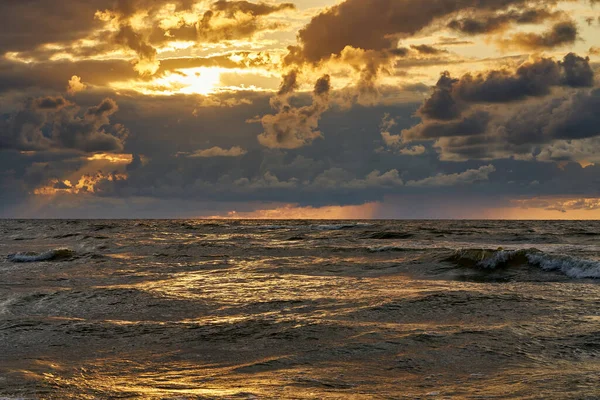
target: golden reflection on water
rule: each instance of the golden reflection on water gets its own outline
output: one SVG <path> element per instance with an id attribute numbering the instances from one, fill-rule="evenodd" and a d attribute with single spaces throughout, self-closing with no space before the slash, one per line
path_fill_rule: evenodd
<path id="1" fill-rule="evenodd" d="M 77 398 L 82 398 L 96 399 L 96 393 L 102 393 L 104 397 L 116 396 L 120 398 L 134 396 L 138 398 L 161 398 L 165 396 L 181 395 L 194 396 L 228 396 L 238 394 L 238 390 L 210 382 L 216 377 L 226 373 L 228 369 L 207 365 L 181 363 L 164 365 L 152 364 L 141 364 L 134 361 L 120 360 L 98 360 L 97 364 L 88 366 L 78 374 L 71 377 L 67 377 L 50 374 L 45 374 L 46 381 L 52 385 L 64 388 L 70 392 L 79 394 Z M 84 393 L 90 393 L 87 397 Z"/>
<path id="2" fill-rule="evenodd" d="M 418 371 L 383 371 L 374 363 L 357 364 L 352 362 L 316 363 L 309 366 L 278 369 L 269 368 L 270 363 L 275 365 L 280 359 L 267 358 L 255 363 L 230 366 L 183 362 L 171 363 L 142 363 L 130 360 L 98 359 L 95 364 L 87 365 L 71 376 L 64 375 L 58 368 L 51 372 L 40 375 L 27 371 L 21 371 L 32 379 L 42 378 L 48 385 L 63 390 L 64 398 L 84 399 L 114 398 L 164 399 L 219 398 L 294 398 L 370 399 L 377 394 L 389 398 L 420 398 L 424 397 L 461 399 L 480 398 L 513 398 L 526 399 L 555 398 L 556 393 L 570 389 L 587 398 L 597 395 L 596 378 L 600 370 L 598 363 L 590 361 L 565 363 L 557 362 L 553 367 L 545 366 L 507 369 L 496 373 L 449 373 L 441 369 L 436 373 L 424 375 Z M 531 386 L 543 388 L 532 394 Z"/>
<path id="3" fill-rule="evenodd" d="M 596 362 L 599 317 L 595 306 L 600 300 L 597 284 L 516 280 L 502 283 L 465 281 L 454 279 L 466 271 L 452 266 L 429 265 L 422 252 L 390 252 L 381 254 L 353 250 L 351 241 L 341 242 L 342 252 L 325 246 L 296 251 L 306 243 L 287 243 L 288 233 L 275 240 L 264 240 L 270 249 L 250 250 L 245 243 L 272 233 L 230 235 L 209 231 L 200 235 L 189 230 L 176 232 L 151 224 L 144 236 L 133 241 L 120 233 L 119 240 L 102 242 L 109 248 L 97 259 L 85 255 L 71 263 L 57 263 L 5 269 L 6 282 L 19 282 L 18 288 L 0 289 L 9 294 L 0 328 L 0 338 L 9 337 L 18 348 L 6 364 L 0 353 L 0 392 L 13 381 L 12 393 L 19 393 L 19 384 L 35 388 L 41 399 L 97 399 L 120 398 L 158 399 L 239 398 L 297 399 L 448 398 L 553 398 L 553 393 L 571 391 L 581 398 L 597 398 L 600 363 Z M 45 275 L 35 275 L 36 267 Z"/>

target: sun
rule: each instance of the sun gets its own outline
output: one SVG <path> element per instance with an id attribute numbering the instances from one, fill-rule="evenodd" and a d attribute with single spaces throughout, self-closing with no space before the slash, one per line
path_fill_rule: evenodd
<path id="1" fill-rule="evenodd" d="M 217 68 L 209 68 L 202 67 L 198 68 L 182 69 L 177 72 L 181 73 L 172 75 L 176 83 L 179 83 L 183 86 L 179 92 L 183 94 L 196 94 L 207 95 L 213 93 L 220 83 L 221 79 L 221 71 Z"/>
<path id="2" fill-rule="evenodd" d="M 199 67 L 195 68 L 184 68 L 175 70 L 155 79 L 147 80 L 133 80 L 111 83 L 112 87 L 117 90 L 131 90 L 148 95 L 164 95 L 169 96 L 178 94 L 195 95 L 209 95 L 217 92 L 221 83 L 221 69 L 217 67 Z"/>

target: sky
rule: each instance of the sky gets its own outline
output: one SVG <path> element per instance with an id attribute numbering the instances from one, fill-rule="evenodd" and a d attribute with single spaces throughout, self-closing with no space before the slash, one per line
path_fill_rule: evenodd
<path id="1" fill-rule="evenodd" d="M 382 219 L 386 218 L 599 219 L 600 211 L 600 0 L 299 0 L 295 1 L 177 0 L 3 0 L 0 4 L 0 218 L 237 218 Z"/>

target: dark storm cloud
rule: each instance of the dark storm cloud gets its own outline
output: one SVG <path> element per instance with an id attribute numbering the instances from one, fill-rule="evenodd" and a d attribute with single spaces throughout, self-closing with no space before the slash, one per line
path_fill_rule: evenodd
<path id="1" fill-rule="evenodd" d="M 461 0 L 439 1 L 403 0 L 375 0 L 367 2 L 363 0 L 347 0 L 326 10 L 313 18 L 310 23 L 299 32 L 298 37 L 300 46 L 290 49 L 291 56 L 288 61 L 303 60 L 310 63 L 317 63 L 341 52 L 347 46 L 369 50 L 384 50 L 394 48 L 399 38 L 412 36 L 431 24 L 437 19 L 449 16 L 459 11 L 475 8 L 482 11 L 495 11 L 502 10 L 510 6 L 522 6 L 533 2 L 522 0 Z M 536 1 L 532 3 L 554 4 L 555 1 L 547 2 Z"/>
<path id="2" fill-rule="evenodd" d="M 132 162 L 126 166 L 126 171 L 130 172 L 140 168 L 144 165 L 143 164 L 140 154 L 134 154 L 132 158 Z"/>
<path id="3" fill-rule="evenodd" d="M 0 201 L 3 206 L 5 213 L 13 205 L 29 201 L 30 194 L 35 188 L 53 179 L 64 176 L 74 169 L 80 168 L 80 161 L 66 161 L 75 159 L 73 154 L 64 155 L 61 152 L 28 154 L 23 154 L 18 151 L 3 149 L 0 156 Z"/>
<path id="4" fill-rule="evenodd" d="M 427 99 L 418 111 L 418 114 L 426 118 L 441 120 L 451 120 L 459 118 L 466 106 L 455 100 L 453 93 L 453 86 L 460 81 L 457 79 L 453 79 L 448 72 L 444 72 L 438 81 L 430 98 Z"/>
<path id="5" fill-rule="evenodd" d="M 439 42 L 435 44 L 437 45 L 448 46 L 452 46 L 469 45 L 474 43 L 474 42 L 467 40 L 462 39 L 453 37 L 441 37 Z"/>
<path id="6" fill-rule="evenodd" d="M 59 2 L 46 0 L 29 0 L 25 1 L 7 0 L 0 3 L 0 22 L 3 27 L 0 37 L 0 54 L 10 51 L 18 51 L 42 61 L 49 58 L 43 54 L 53 51 L 39 47 L 49 43 L 63 45 L 66 51 L 81 57 L 98 54 L 110 50 L 113 45 L 124 46 L 134 51 L 142 58 L 152 59 L 154 50 L 138 32 L 134 32 L 127 20 L 133 13 L 143 10 L 154 10 L 167 3 L 174 3 L 191 5 L 192 1 L 124 1 L 98 0 L 82 1 L 68 0 Z M 120 21 L 120 29 L 115 35 L 105 32 L 98 35 L 105 22 L 95 16 L 98 11 L 107 11 Z M 101 43 L 88 47 L 81 48 L 72 44 L 80 39 L 99 39 Z"/>
<path id="7" fill-rule="evenodd" d="M 117 32 L 113 37 L 113 41 L 117 44 L 133 50 L 138 56 L 141 61 L 146 61 L 152 63 L 156 62 L 157 51 L 141 34 L 137 32 L 128 24 L 122 24 Z"/>
<path id="8" fill-rule="evenodd" d="M 329 75 L 325 75 L 317 80 L 314 87 L 314 92 L 315 96 L 320 97 L 327 95 L 330 92 L 331 88 L 330 77 Z"/>
<path id="9" fill-rule="evenodd" d="M 466 35 L 472 35 L 486 34 L 505 29 L 512 24 L 538 24 L 550 19 L 556 19 L 563 15 L 563 12 L 550 11 L 544 8 L 538 9 L 512 10 L 509 11 L 491 14 L 460 18 L 452 20 L 448 25 L 449 28 Z"/>
<path id="10" fill-rule="evenodd" d="M 260 16 L 267 15 L 284 10 L 293 10 L 297 7 L 292 3 L 283 3 L 274 5 L 265 3 L 251 3 L 247 1 L 235 1 L 219 0 L 212 4 L 212 9 L 226 13 L 229 18 L 234 17 L 236 12 L 247 14 L 254 16 Z"/>
<path id="11" fill-rule="evenodd" d="M 261 131 L 261 124 L 242 126 L 237 123 L 258 114 L 263 115 L 269 110 L 269 97 L 264 95 L 252 99 L 252 104 L 226 110 L 215 108 L 199 109 L 198 117 L 192 117 L 187 99 L 181 96 L 147 99 L 141 102 L 117 98 L 122 111 L 115 120 L 125 125 L 132 131 L 125 150 L 129 153 L 141 153 L 152 161 L 131 176 L 127 184 L 121 184 L 136 192 L 149 194 L 160 187 L 161 196 L 181 196 L 194 194 L 202 198 L 225 196 L 243 188 L 245 195 L 237 199 L 278 199 L 288 201 L 299 196 L 298 190 L 288 189 L 279 193 L 261 192 L 257 187 L 293 185 L 294 179 L 300 182 L 307 180 L 311 181 L 326 169 L 340 167 L 350 173 L 349 181 L 356 179 L 362 180 L 374 170 L 380 170 L 382 175 L 391 170 L 402 167 L 394 157 L 377 156 L 374 152 L 379 136 L 378 131 L 369 132 L 368 127 L 379 119 L 378 111 L 361 108 L 350 114 L 334 111 L 323 114 L 324 126 L 319 128 L 324 134 L 318 145 L 283 151 L 266 149 L 257 142 L 256 137 Z M 241 157 L 225 159 L 174 157 L 177 152 L 210 148 L 214 146 L 225 148 L 240 146 L 249 151 Z M 308 102 L 300 93 L 293 103 Z M 319 86 L 319 92 L 328 85 L 324 79 Z M 328 197 L 328 190 L 316 197 Z M 277 180 L 265 176 L 269 171 Z M 351 134 L 355 129 L 362 134 Z M 223 125 L 223 119 L 231 122 Z"/>
<path id="12" fill-rule="evenodd" d="M 569 53 L 560 61 L 544 58 L 523 64 L 514 71 L 496 70 L 477 75 L 467 74 L 459 79 L 454 79 L 447 73 L 443 73 L 432 94 L 418 110 L 417 115 L 422 118 L 423 122 L 401 132 L 405 142 L 433 140 L 443 160 L 488 159 L 514 157 L 535 158 L 539 148 L 559 140 L 587 139 L 600 135 L 599 119 L 592 111 L 598 104 L 598 90 L 590 90 L 594 85 L 594 74 L 588 59 Z M 554 87 L 563 87 L 563 93 L 552 97 L 551 92 Z M 555 154 L 562 150 L 556 149 Z"/>
<path id="13" fill-rule="evenodd" d="M 91 0 L 87 1 L 69 0 L 60 1 L 40 0 L 5 0 L 0 2 L 0 47 L 0 55 L 10 51 L 20 51 L 32 49 L 46 43 L 53 43 L 68 42 L 88 36 L 94 30 L 102 26 L 99 21 L 94 20 L 94 15 L 96 11 L 107 6 L 107 0 Z"/>
<path id="14" fill-rule="evenodd" d="M 61 96 L 52 97 L 48 96 L 50 97 L 45 97 L 34 99 L 32 103 L 32 108 L 40 110 L 49 111 L 57 111 L 71 104 L 65 99 Z"/>
<path id="15" fill-rule="evenodd" d="M 98 106 L 88 108 L 84 115 L 90 118 L 108 122 L 108 117 L 118 111 L 118 107 L 115 101 L 109 98 L 105 98 Z"/>
<path id="16" fill-rule="evenodd" d="M 403 138 L 408 141 L 436 139 L 442 137 L 469 136 L 482 134 L 486 129 L 491 118 L 490 114 L 484 111 L 479 111 L 457 120 L 447 121 L 431 121 L 417 125 L 403 132 Z"/>
<path id="17" fill-rule="evenodd" d="M 0 3 L 0 22 L 5 28 L 0 35 L 0 55 L 10 51 L 19 52 L 19 57 L 44 63 L 58 54 L 68 54 L 78 59 L 105 54 L 120 48 L 135 53 L 138 59 L 134 64 L 137 72 L 151 75 L 158 71 L 160 64 L 157 58 L 157 49 L 169 41 L 182 40 L 213 43 L 224 41 L 249 38 L 262 31 L 283 27 L 281 22 L 265 22 L 262 18 L 273 13 L 296 8 L 292 3 L 272 4 L 256 2 L 219 0 L 207 6 L 211 8 L 193 24 L 184 23 L 168 31 L 161 27 L 158 12 L 167 4 L 175 6 L 176 11 L 191 10 L 196 1 L 189 0 L 96 0 L 85 2 L 68 0 L 60 3 L 41 0 L 15 1 L 11 0 Z M 134 13 L 146 12 L 145 27 L 138 27 L 131 22 Z M 103 30 L 107 23 L 117 26 L 117 31 Z M 49 48 L 43 44 L 53 44 Z"/>
<path id="18" fill-rule="evenodd" d="M 81 75 L 83 80 L 87 83 L 98 86 L 106 86 L 113 81 L 133 79 L 137 77 L 137 73 L 133 71 L 129 62 L 116 60 L 97 61 L 93 60 L 71 62 L 67 61 L 46 62 L 27 64 L 0 59 L 0 93 L 13 90 L 22 91 L 31 88 L 36 88 L 57 91 L 61 91 L 65 89 L 69 80 L 74 75 Z"/>
<path id="19" fill-rule="evenodd" d="M 520 66 L 514 73 L 503 70 L 497 70 L 477 75 L 467 74 L 459 79 L 452 79 L 448 73 L 443 73 L 437 84 L 431 97 L 425 101 L 418 114 L 426 119 L 451 120 L 459 117 L 464 110 L 468 108 L 469 104 L 486 103 L 505 103 L 522 100 L 529 97 L 539 97 L 548 95 L 553 87 L 562 86 L 577 88 L 582 87 L 591 87 L 594 83 L 594 74 L 588 59 L 570 53 L 561 61 L 544 58 Z"/>
<path id="20" fill-rule="evenodd" d="M 56 97 L 47 97 L 29 100 L 22 108 L 11 114 L 6 115 L 0 122 L 0 147 L 5 150 L 9 149 L 22 150 L 60 150 L 69 149 L 87 152 L 106 152 L 121 151 L 128 131 L 121 125 L 110 125 L 110 116 L 118 110 L 116 103 L 110 99 L 105 99 L 97 106 L 88 108 L 83 115 L 80 115 L 80 108 L 61 97 Z"/>
<path id="21" fill-rule="evenodd" d="M 527 143 L 543 143 L 558 139 L 566 140 L 591 138 L 600 135 L 600 116 L 598 112 L 600 105 L 600 88 L 589 91 L 576 92 L 572 95 L 549 100 L 534 107 L 527 107 L 518 111 L 511 116 L 510 120 L 506 121 L 506 130 L 509 141 L 516 144 Z"/>
<path id="22" fill-rule="evenodd" d="M 563 61 L 559 63 L 563 70 L 561 81 L 564 85 L 576 88 L 581 87 L 590 87 L 594 85 L 595 81 L 594 72 L 589 63 L 589 58 L 580 57 L 573 53 L 570 53 L 564 57 Z"/>
<path id="23" fill-rule="evenodd" d="M 536 9 L 539 15 L 527 15 L 526 4 L 554 4 L 550 2 L 513 0 L 464 0 L 456 1 L 376 0 L 372 2 L 349 0 L 316 17 L 299 36 L 298 60 L 316 63 L 336 53 L 336 61 L 349 65 L 360 79 L 346 110 L 337 106 L 328 75 L 315 82 L 312 94 L 292 96 L 306 76 L 293 69 L 285 76 L 271 112 L 266 93 L 243 93 L 251 101 L 225 110 L 201 105 L 204 96 L 152 97 L 124 91 L 119 94 L 100 91 L 113 81 L 150 79 L 136 75 L 128 61 L 45 61 L 26 64 L 0 60 L 0 93 L 4 93 L 0 121 L 0 196 L 3 206 L 26 200 L 32 191 L 57 179 L 54 189 L 68 189 L 62 180 L 89 166 L 85 152 L 123 152 L 134 154 L 131 164 L 120 166 L 129 179 L 102 182 L 98 202 L 137 198 L 166 199 L 165 206 L 172 208 L 181 199 L 247 202 L 276 201 L 315 205 L 334 204 L 360 204 L 392 194 L 426 193 L 440 199 L 446 194 L 511 193 L 539 191 L 592 190 L 600 168 L 585 170 L 570 164 L 562 170 L 545 162 L 489 159 L 524 155 L 541 160 L 575 160 L 564 152 L 582 151 L 598 142 L 579 142 L 597 137 L 599 94 L 590 88 L 594 77 L 588 60 L 571 54 L 559 62 L 537 59 L 512 72 L 500 71 L 454 78 L 447 73 L 420 112 L 426 121 L 414 127 L 417 104 L 383 106 L 366 98 L 380 101 L 382 88 L 375 86 L 377 76 L 390 67 L 396 57 L 416 56 L 396 63 L 397 68 L 464 62 L 429 44 L 396 49 L 397 41 L 433 25 L 444 28 L 450 20 L 510 15 L 514 23 L 535 23 L 555 17 Z M 282 25 L 260 17 L 291 9 L 289 5 L 273 2 L 220 1 L 208 3 L 209 13 L 199 15 L 197 22 L 171 29 L 168 36 L 151 16 L 167 2 L 160 0 L 110 1 L 74 5 L 82 19 L 63 24 L 57 34 L 47 26 L 31 26 L 31 35 L 15 25 L 11 31 L 0 35 L 0 48 L 8 37 L 26 36 L 28 45 L 13 44 L 10 48 L 36 60 L 47 60 L 62 50 L 37 46 L 47 42 L 70 45 L 74 39 L 100 35 L 101 21 L 93 18 L 95 10 L 109 10 L 120 28 L 114 36 L 103 36 L 104 42 L 89 48 L 67 48 L 69 54 L 86 57 L 126 47 L 142 61 L 156 62 L 156 51 L 169 40 L 215 41 L 251 38 L 263 31 Z M 194 57 L 162 60 L 155 77 L 180 68 L 206 66 L 237 68 L 274 65 L 269 55 L 232 61 L 227 53 L 208 58 Z M 384 145 L 378 127 L 382 114 L 389 113 L 399 120 L 395 136 L 404 131 L 404 140 L 417 141 L 423 151 L 413 155 L 379 151 Z M 204 149 L 230 149 L 243 148 L 238 157 L 176 157 L 176 153 Z M 73 75 L 81 76 L 88 89 L 69 98 L 58 96 Z M 153 25 L 139 28 L 128 19 L 139 10 L 147 10 Z M 24 92 L 41 94 L 23 104 L 7 103 Z M 170 1 L 180 10 L 189 9 L 193 1 Z M 466 44 L 464 40 L 447 39 L 434 46 Z M 342 54 L 346 45 L 363 48 L 364 52 Z M 54 3 L 49 15 L 64 13 L 63 4 Z M 212 96 L 222 100 L 233 99 L 231 92 Z M 420 102 L 424 91 L 422 85 L 414 85 Z M 508 181 L 519 182 L 518 190 L 507 186 Z M 533 190 L 527 185 L 534 180 L 542 183 Z M 514 5 L 526 11 L 506 11 Z M 558 43 L 563 39 L 549 38 L 546 42 Z M 112 206 L 102 206 L 111 216 Z M 247 119 L 262 123 L 245 125 Z M 72 24 L 72 32 L 61 31 Z"/>
<path id="24" fill-rule="evenodd" d="M 293 92 L 298 89 L 298 85 L 297 81 L 298 71 L 296 70 L 291 70 L 288 74 L 284 75 L 278 92 L 278 96 L 283 96 Z"/>
<path id="25" fill-rule="evenodd" d="M 572 21 L 563 21 L 555 24 L 548 30 L 540 34 L 534 33 L 518 33 L 506 40 L 501 42 L 506 46 L 514 46 L 528 50 L 537 50 L 550 49 L 575 43 L 578 37 L 578 29 L 576 23 Z"/>
<path id="26" fill-rule="evenodd" d="M 261 125 L 244 127 L 243 120 L 269 111 L 269 96 L 256 94 L 251 104 L 230 109 L 202 108 L 196 117 L 192 116 L 193 105 L 187 96 L 158 97 L 122 96 L 115 98 L 122 111 L 109 116 L 111 122 L 125 125 L 132 131 L 124 151 L 136 154 L 127 170 L 128 180 L 103 181 L 97 185 L 98 194 L 80 198 L 74 197 L 69 201 L 93 201 L 98 207 L 86 216 L 131 217 L 132 209 L 123 209 L 120 204 L 136 204 L 137 198 L 144 198 L 144 202 L 156 201 L 163 205 L 144 215 L 174 217 L 174 205 L 183 200 L 229 202 L 227 210 L 252 202 L 278 202 L 317 206 L 335 204 L 362 204 L 366 201 L 381 201 L 387 195 L 407 195 L 423 193 L 427 196 L 470 196 L 474 194 L 504 194 L 559 193 L 565 190 L 591 190 L 595 174 L 576 165 L 561 170 L 553 164 L 507 160 L 497 161 L 440 162 L 427 143 L 428 152 L 420 157 L 374 152 L 382 144 L 378 125 L 383 113 L 388 112 L 397 117 L 399 131 L 411 126 L 417 105 L 393 106 L 354 107 L 349 114 L 334 107 L 320 118 L 319 129 L 324 135 L 317 145 L 290 150 L 264 149 L 255 141 Z M 12 209 L 9 205 L 27 201 L 30 192 L 54 179 L 78 179 L 77 172 L 89 163 L 78 151 L 70 152 L 56 148 L 51 151 L 24 154 L 4 149 L 0 158 L 0 171 L 12 171 L 0 176 L 0 187 L 12 187 L 9 194 L 1 193 L 4 215 L 9 216 Z M 240 145 L 249 152 L 238 157 L 218 157 L 210 158 L 176 157 L 176 152 L 210 148 L 215 145 L 225 149 Z M 90 115 L 102 115 L 113 108 L 92 92 L 85 92 L 77 101 L 96 104 Z M 492 140 L 482 140 L 483 135 L 474 135 L 472 145 L 495 146 Z M 196 217 L 203 209 L 199 203 L 195 203 Z M 541 183 L 535 187 L 528 186 L 533 180 Z M 473 172 L 481 172 L 482 180 L 469 178 L 481 176 Z M 84 119 L 86 107 L 78 114 Z M 327 87 L 325 79 L 319 87 Z M 107 175 L 112 169 L 102 169 Z M 518 182 L 511 186 L 506 181 Z"/>
<path id="27" fill-rule="evenodd" d="M 595 156 L 593 149 L 598 143 L 576 142 L 600 137 L 600 117 L 597 111 L 600 106 L 600 89 L 578 91 L 555 98 L 548 97 L 532 103 L 513 108 L 491 115 L 485 129 L 474 134 L 463 127 L 460 131 L 452 131 L 447 128 L 458 126 L 462 121 L 434 122 L 425 122 L 403 132 L 403 138 L 407 140 L 436 140 L 435 145 L 441 153 L 442 158 L 448 160 L 487 159 L 515 157 L 535 158 L 539 154 L 542 159 L 556 159 L 561 145 L 554 145 L 562 141 L 570 141 L 565 146 L 573 155 L 563 154 L 562 159 L 575 160 L 577 156 L 574 151 L 591 156 Z M 548 154 L 544 149 L 550 145 Z M 540 155 L 540 148 L 544 151 Z"/>
<path id="28" fill-rule="evenodd" d="M 436 55 L 449 52 L 447 50 L 439 49 L 433 46 L 427 45 L 423 44 L 425 45 L 412 45 L 411 48 L 419 53 L 429 55 Z"/>

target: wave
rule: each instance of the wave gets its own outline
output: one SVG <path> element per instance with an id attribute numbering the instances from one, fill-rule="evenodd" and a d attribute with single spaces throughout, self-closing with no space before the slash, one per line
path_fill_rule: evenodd
<path id="1" fill-rule="evenodd" d="M 252 229 L 257 228 L 255 229 L 270 230 L 290 229 L 293 227 L 289 225 L 261 225 L 257 226 L 249 226 L 245 228 L 248 229 Z"/>
<path id="2" fill-rule="evenodd" d="M 415 236 L 414 235 L 414 234 L 404 232 L 388 231 L 383 231 L 381 232 L 375 232 L 369 235 L 367 238 L 371 239 L 382 240 L 405 239 L 409 239 Z"/>
<path id="3" fill-rule="evenodd" d="M 293 236 L 287 239 L 287 241 L 304 241 L 306 238 L 302 236 L 298 236 L 300 235 L 297 236 Z"/>
<path id="4" fill-rule="evenodd" d="M 57 239 L 69 238 L 74 237 L 76 237 L 82 234 L 78 233 L 66 233 L 68 234 L 64 234 L 52 236 L 52 238 Z"/>
<path id="5" fill-rule="evenodd" d="M 420 249 L 418 249 L 395 246 L 375 246 L 373 247 L 368 247 L 368 251 L 371 252 L 375 253 L 382 252 L 396 252 L 415 251 Z"/>
<path id="6" fill-rule="evenodd" d="M 371 226 L 371 224 L 363 223 L 343 223 L 339 224 L 299 225 L 253 225 L 245 226 L 245 229 L 275 230 L 290 230 L 305 229 L 323 231 L 333 231 L 340 230 L 351 229 L 359 227 L 366 227 Z"/>
<path id="7" fill-rule="evenodd" d="M 65 248 L 55 249 L 40 253 L 30 252 L 12 254 L 8 256 L 8 260 L 14 262 L 18 262 L 23 263 L 28 262 L 51 261 L 57 261 L 71 259 L 75 255 L 75 251 Z"/>
<path id="8" fill-rule="evenodd" d="M 311 225 L 310 228 L 314 230 L 327 231 L 334 230 L 338 230 L 351 229 L 359 227 L 367 227 L 372 226 L 372 224 L 362 223 L 350 223 L 348 224 L 341 224 L 319 225 Z"/>
<path id="9" fill-rule="evenodd" d="M 500 249 L 496 250 L 474 249 L 459 250 L 446 260 L 453 262 L 461 266 L 472 267 L 477 267 L 487 269 L 495 269 L 526 265 L 538 267 L 545 271 L 552 271 L 559 272 L 571 278 L 580 279 L 600 279 L 600 262 L 598 261 L 583 259 L 567 255 L 545 253 L 537 249 L 506 250 Z"/>
<path id="10" fill-rule="evenodd" d="M 421 245 L 417 246 L 411 246 L 410 242 L 405 246 L 391 245 L 366 247 L 368 251 L 373 253 L 384 252 L 423 252 L 446 255 L 454 250 L 452 248 L 444 247 L 425 247 Z"/>
<path id="11" fill-rule="evenodd" d="M 538 266 L 547 271 L 558 271 L 570 277 L 579 279 L 590 278 L 596 279 L 600 278 L 600 262 L 596 261 L 582 259 L 565 255 L 557 256 L 533 255 L 528 256 L 530 263 Z"/>

